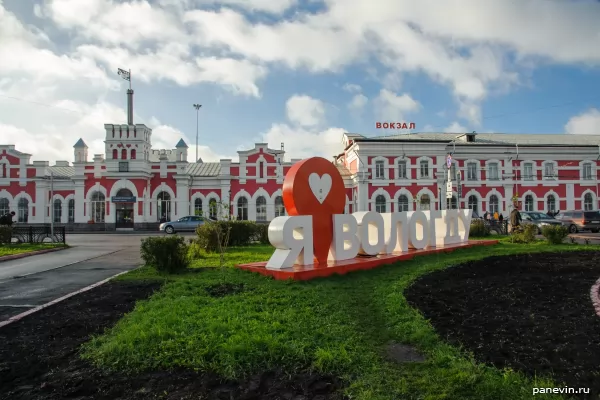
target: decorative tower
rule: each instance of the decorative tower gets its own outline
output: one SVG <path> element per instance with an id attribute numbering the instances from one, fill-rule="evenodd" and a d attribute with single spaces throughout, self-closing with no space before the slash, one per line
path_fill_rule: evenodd
<path id="1" fill-rule="evenodd" d="M 73 147 L 74 147 L 74 162 L 77 163 L 83 163 L 87 162 L 88 154 L 88 147 L 82 139 L 80 138 Z"/>
<path id="2" fill-rule="evenodd" d="M 188 146 L 183 139 L 179 139 L 181 140 L 175 145 L 176 158 L 177 162 L 187 162 L 188 152 Z"/>
<path id="3" fill-rule="evenodd" d="M 148 172 L 150 169 L 148 162 L 151 149 L 151 140 L 152 130 L 144 124 L 133 124 L 133 92 L 130 82 L 130 86 L 127 92 L 127 124 L 105 124 L 105 155 L 107 172 L 110 174 L 116 174 L 132 172 L 136 171 L 141 172 Z M 131 82 L 129 73 L 125 71 L 119 70 L 119 74 L 127 80 Z"/>

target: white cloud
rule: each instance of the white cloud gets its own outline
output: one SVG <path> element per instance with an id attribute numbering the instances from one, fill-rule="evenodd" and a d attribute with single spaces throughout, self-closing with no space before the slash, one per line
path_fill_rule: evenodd
<path id="1" fill-rule="evenodd" d="M 352 99 L 348 105 L 348 106 L 351 110 L 360 111 L 365 107 L 368 102 L 368 98 L 365 95 L 361 94 L 356 94 Z"/>
<path id="2" fill-rule="evenodd" d="M 350 83 L 346 83 L 343 87 L 344 90 L 350 93 L 359 93 L 362 91 L 362 87 L 359 85 Z"/>
<path id="3" fill-rule="evenodd" d="M 374 102 L 375 110 L 380 119 L 380 122 L 409 122 L 403 120 L 406 114 L 418 111 L 422 106 L 408 94 L 397 95 L 397 94 L 386 89 L 382 89 Z"/>
<path id="4" fill-rule="evenodd" d="M 323 130 L 295 127 L 290 126 L 286 124 L 273 124 L 269 131 L 262 135 L 262 140 L 273 148 L 279 148 L 280 143 L 284 143 L 286 152 L 286 157 L 288 161 L 292 158 L 305 158 L 319 156 L 329 159 L 343 151 L 342 137 L 346 130 L 339 128 L 333 127 Z"/>
<path id="5" fill-rule="evenodd" d="M 349 66 L 362 68 L 366 76 L 376 77 L 385 88 L 374 103 L 381 118 L 399 121 L 421 107 L 407 93 L 401 94 L 400 87 L 407 74 L 420 73 L 448 87 L 458 104 L 457 116 L 475 127 L 481 124 L 481 103 L 487 97 L 521 82 L 520 72 L 544 63 L 599 66 L 600 6 L 596 1 L 523 0 L 519 1 L 473 0 L 423 1 L 395 0 L 324 0 L 323 10 L 317 13 L 287 12 L 284 19 L 272 18 L 297 6 L 298 0 L 87 0 L 49 0 L 34 8 L 34 15 L 44 18 L 44 32 L 56 32 L 67 41 L 58 45 L 38 28 L 22 24 L 0 1 L 0 61 L 0 90 L 0 140 L 5 143 L 17 140 L 28 145 L 22 149 L 49 158 L 72 153 L 71 145 L 81 136 L 101 144 L 103 122 L 124 121 L 123 111 L 106 100 L 107 94 L 124 84 L 113 74 L 116 68 L 131 68 L 133 79 L 151 83 L 173 82 L 182 86 L 212 82 L 240 95 L 261 97 L 260 84 L 271 68 L 283 66 L 315 72 L 341 72 Z M 309 126 L 322 126 L 325 113 L 323 104 L 309 101 L 290 114 L 290 121 Z M 597 109 L 572 118 L 565 127 L 566 131 L 596 132 Z M 308 137 L 325 133 L 316 128 L 295 130 Z M 47 107 L 7 99 L 6 95 L 53 106 Z M 356 96 L 362 93 L 353 83 L 344 88 Z M 351 102 L 359 107 L 367 98 L 354 96 Z M 208 9 L 198 10 L 197 5 L 210 5 Z M 56 107 L 71 108 L 78 112 L 69 112 Z"/>
<path id="6" fill-rule="evenodd" d="M 114 71 L 121 66 L 128 65 L 132 70 L 132 79 L 136 79 L 146 82 L 158 81 L 168 79 L 182 86 L 188 86 L 193 84 L 215 82 L 236 93 L 260 98 L 260 91 L 255 82 L 266 75 L 266 69 L 247 60 L 239 60 L 231 58 L 218 58 L 214 56 L 188 58 L 180 53 L 180 49 L 177 44 L 171 44 L 154 52 L 142 54 L 132 53 L 124 49 L 116 48 L 103 48 L 98 46 L 86 45 L 79 47 L 78 52 L 107 66 Z"/>
<path id="7" fill-rule="evenodd" d="M 444 132 L 451 133 L 462 133 L 467 132 L 467 128 L 455 121 L 456 122 L 454 122 L 444 129 Z"/>
<path id="8" fill-rule="evenodd" d="M 275 14 L 280 14 L 289 9 L 299 2 L 296 0 L 226 0 L 222 1 L 210 0 L 199 0 L 198 4 L 214 4 L 238 6 L 248 11 L 260 11 Z"/>
<path id="9" fill-rule="evenodd" d="M 565 132 L 571 134 L 579 134 L 600 135 L 600 112 L 597 108 L 592 108 L 578 115 L 574 116 L 569 120 L 565 126 Z"/>
<path id="10" fill-rule="evenodd" d="M 176 143 L 181 139 L 185 141 L 189 147 L 188 150 L 188 162 L 194 162 L 196 156 L 195 135 L 193 138 L 185 134 L 177 128 L 164 124 L 154 117 L 150 119 L 149 125 L 152 129 L 152 144 L 153 148 L 162 149 L 170 149 L 174 148 Z M 237 154 L 219 154 L 210 149 L 208 146 L 198 145 L 198 157 L 202 159 L 205 162 L 217 162 L 221 159 L 237 159 Z M 199 143 L 203 142 L 201 135 L 199 138 Z"/>
<path id="11" fill-rule="evenodd" d="M 287 100 L 286 105 L 286 109 L 287 117 L 289 121 L 304 127 L 313 127 L 322 124 L 325 120 L 325 107 L 323 102 L 306 95 L 294 95 Z"/>

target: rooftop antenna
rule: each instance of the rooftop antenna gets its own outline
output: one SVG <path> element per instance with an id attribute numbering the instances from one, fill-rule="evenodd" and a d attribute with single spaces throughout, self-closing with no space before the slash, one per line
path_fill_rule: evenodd
<path id="1" fill-rule="evenodd" d="M 131 70 L 127 71 L 118 67 L 118 75 L 129 82 L 129 88 L 127 91 L 127 125 L 133 125 L 133 97 L 134 91 L 132 90 L 131 75 Z"/>

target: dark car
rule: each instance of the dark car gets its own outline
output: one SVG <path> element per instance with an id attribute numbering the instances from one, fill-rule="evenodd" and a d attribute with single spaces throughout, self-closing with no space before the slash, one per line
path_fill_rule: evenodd
<path id="1" fill-rule="evenodd" d="M 600 211 L 583 211 L 573 210 L 569 211 L 560 212 L 555 218 L 560 221 L 569 228 L 569 232 L 574 233 L 583 230 L 589 230 L 594 233 L 600 232 Z"/>
<path id="2" fill-rule="evenodd" d="M 556 219 L 544 213 L 538 212 L 533 212 L 521 211 L 522 222 L 524 225 L 531 224 L 535 224 L 538 228 L 538 234 L 541 234 L 542 230 L 545 226 L 559 226 L 564 225 L 562 221 Z"/>

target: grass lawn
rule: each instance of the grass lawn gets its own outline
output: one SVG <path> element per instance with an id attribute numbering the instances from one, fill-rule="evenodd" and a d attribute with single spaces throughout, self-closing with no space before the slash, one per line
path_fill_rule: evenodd
<path id="1" fill-rule="evenodd" d="M 0 245 L 0 257 L 25 253 L 42 250 L 49 249 L 67 247 L 67 246 L 61 243 L 60 244 L 54 243 L 44 243 L 42 244 L 29 244 L 7 245 Z"/>
<path id="2" fill-rule="evenodd" d="M 556 246 L 539 243 L 520 245 L 503 241 L 495 246 L 459 250 L 452 253 L 424 256 L 378 269 L 306 282 L 277 281 L 233 268 L 210 268 L 219 262 L 216 255 L 197 260 L 194 266 L 202 271 L 163 278 L 148 268 L 142 268 L 117 278 L 122 280 L 165 279 L 165 284 L 161 291 L 148 300 L 141 302 L 110 331 L 84 345 L 83 355 L 99 366 L 125 371 L 135 371 L 183 367 L 203 371 L 212 371 L 226 377 L 240 378 L 247 374 L 282 367 L 289 372 L 310 369 L 340 377 L 347 382 L 347 394 L 353 399 L 375 400 L 382 399 L 531 399 L 533 387 L 553 387 L 552 383 L 542 379 L 534 382 L 513 371 L 502 371 L 475 362 L 471 356 L 445 343 L 419 313 L 407 304 L 403 291 L 419 276 L 451 265 L 488 256 L 563 250 L 600 249 L 600 246 L 567 244 Z M 383 345 L 391 341 L 413 345 L 427 356 L 425 363 L 397 364 L 386 361 L 382 354 Z M 267 260 L 273 251 L 270 245 L 228 249 L 227 265 Z M 210 297 L 205 287 L 224 282 L 245 283 L 247 291 L 219 298 Z M 536 398 L 561 398 L 556 395 L 537 395 Z"/>

